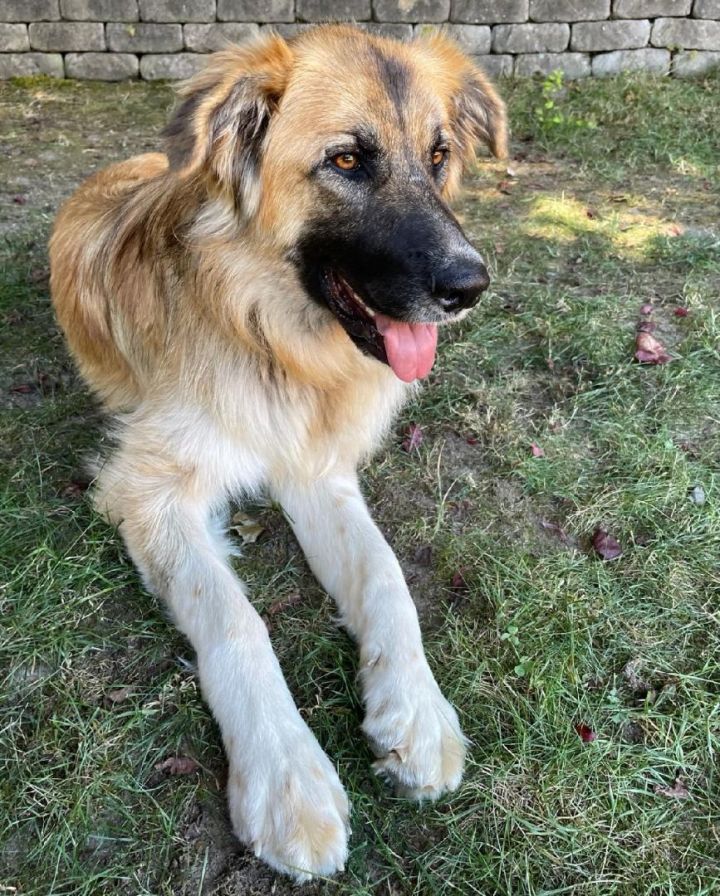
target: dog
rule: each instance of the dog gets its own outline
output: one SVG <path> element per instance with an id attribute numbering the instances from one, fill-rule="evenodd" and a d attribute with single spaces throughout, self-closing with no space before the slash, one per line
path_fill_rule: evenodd
<path id="1" fill-rule="evenodd" d="M 221 729 L 229 765 L 228 800 L 234 832 L 265 862 L 301 881 L 342 871 L 347 854 L 349 806 L 338 774 L 293 703 L 263 623 L 229 564 L 222 516 L 229 498 L 267 491 L 282 506 L 316 576 L 337 604 L 340 620 L 358 644 L 365 716 L 362 727 L 377 758 L 376 769 L 409 797 L 433 799 L 459 786 L 467 746 L 454 709 L 442 695 L 424 656 L 417 613 L 395 556 L 373 522 L 358 487 L 356 467 L 376 449 L 406 397 L 434 364 L 438 326 L 464 318 L 490 281 L 482 257 L 469 243 L 448 205 L 480 143 L 498 158 L 507 154 L 506 110 L 487 77 L 442 33 L 403 44 L 344 25 L 326 25 L 287 41 L 272 33 L 211 55 L 205 68 L 180 87 L 181 101 L 164 133 L 166 152 L 147 154 L 108 167 L 83 184 L 58 213 L 50 244 L 51 290 L 58 319 L 84 379 L 116 421 L 116 446 L 99 471 L 94 488 L 96 505 L 118 528 L 147 588 L 161 598 L 195 650 L 202 691 Z"/>

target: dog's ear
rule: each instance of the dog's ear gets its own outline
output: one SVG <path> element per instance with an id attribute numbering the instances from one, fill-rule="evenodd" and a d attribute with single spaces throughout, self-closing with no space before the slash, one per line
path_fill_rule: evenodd
<path id="1" fill-rule="evenodd" d="M 454 125 L 456 134 L 461 144 L 466 164 L 474 159 L 475 148 L 480 142 L 485 143 L 492 154 L 499 159 L 507 158 L 508 151 L 508 131 L 505 105 L 484 73 L 474 66 L 468 66 L 463 73 L 461 86 L 455 98 L 454 107 Z"/>
<path id="2" fill-rule="evenodd" d="M 272 114 L 276 110 L 287 83 L 293 60 L 289 45 L 277 35 L 270 35 L 248 45 L 235 47 L 212 54 L 205 68 L 177 88 L 183 99 L 163 133 L 171 169 L 183 178 L 205 172 L 210 174 L 222 188 L 232 191 L 235 201 L 246 208 L 253 203 L 252 196 L 256 183 L 263 140 Z"/>
<path id="3" fill-rule="evenodd" d="M 453 157 L 461 163 L 454 165 L 448 188 L 449 193 L 454 191 L 462 171 L 474 161 L 476 147 L 483 142 L 494 156 L 501 159 L 506 157 L 508 152 L 508 129 L 505 105 L 498 95 L 487 76 L 464 54 L 456 44 L 440 31 L 419 38 L 417 44 L 421 53 L 431 61 L 431 68 L 427 72 L 427 76 L 445 101 L 450 125 L 456 149 Z"/>

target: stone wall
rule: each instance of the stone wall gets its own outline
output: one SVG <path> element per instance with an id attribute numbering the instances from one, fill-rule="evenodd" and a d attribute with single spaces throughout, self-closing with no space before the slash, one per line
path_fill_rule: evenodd
<path id="1" fill-rule="evenodd" d="M 442 27 L 493 76 L 547 74 L 559 68 L 569 79 L 638 69 L 680 76 L 701 74 L 720 63 L 720 0 L 0 0 L 0 78 L 41 73 L 59 77 L 112 80 L 141 77 L 148 80 L 185 78 L 202 66 L 203 56 L 229 41 L 240 41 L 270 27 L 287 36 L 324 20 L 353 20 L 374 31 L 403 39 L 419 31 Z"/>

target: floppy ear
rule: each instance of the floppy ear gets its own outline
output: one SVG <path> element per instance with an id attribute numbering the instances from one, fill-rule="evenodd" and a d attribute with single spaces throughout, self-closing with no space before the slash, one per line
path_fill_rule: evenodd
<path id="1" fill-rule="evenodd" d="M 290 47 L 281 37 L 270 35 L 248 45 L 231 48 L 212 54 L 206 67 L 179 87 L 179 93 L 184 98 L 164 132 L 170 167 L 181 179 L 202 173 L 208 174 L 223 188 L 231 193 L 235 201 L 247 211 L 252 206 L 263 141 L 271 116 L 277 107 L 288 80 L 293 59 Z"/>
<path id="2" fill-rule="evenodd" d="M 507 158 L 508 151 L 508 134 L 506 110 L 505 105 L 484 73 L 474 66 L 467 66 L 462 76 L 462 84 L 455 98 L 455 130 L 463 149 L 465 165 L 474 159 L 476 145 L 481 142 L 485 143 L 492 154 L 499 159 Z"/>

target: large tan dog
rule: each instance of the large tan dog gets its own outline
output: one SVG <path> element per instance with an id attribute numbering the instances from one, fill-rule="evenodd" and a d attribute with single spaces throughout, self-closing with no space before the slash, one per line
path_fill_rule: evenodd
<path id="1" fill-rule="evenodd" d="M 359 644 L 366 733 L 378 758 L 377 768 L 410 796 L 434 798 L 459 786 L 466 747 L 454 710 L 443 697 L 425 660 L 416 611 L 396 559 L 370 517 L 357 485 L 356 466 L 378 445 L 413 381 L 426 375 L 434 362 L 437 325 L 461 318 L 488 284 L 486 269 L 446 204 L 480 141 L 499 157 L 506 147 L 505 108 L 482 73 L 447 39 L 437 36 L 404 45 L 345 26 L 323 26 L 287 42 L 274 35 L 212 55 L 205 70 L 181 87 L 184 98 L 166 132 L 167 154 L 148 154 L 114 165 L 91 178 L 61 209 L 51 242 L 52 292 L 58 317 L 84 378 L 118 419 L 118 446 L 97 477 L 97 504 L 116 523 L 149 589 L 162 597 L 196 650 L 202 690 L 221 728 L 229 761 L 228 798 L 234 830 L 263 860 L 301 880 L 342 869 L 347 853 L 348 802 L 336 771 L 296 709 L 261 621 L 228 563 L 222 516 L 227 500 L 265 488 L 282 505 L 318 579 L 337 602 L 342 621 Z"/>

